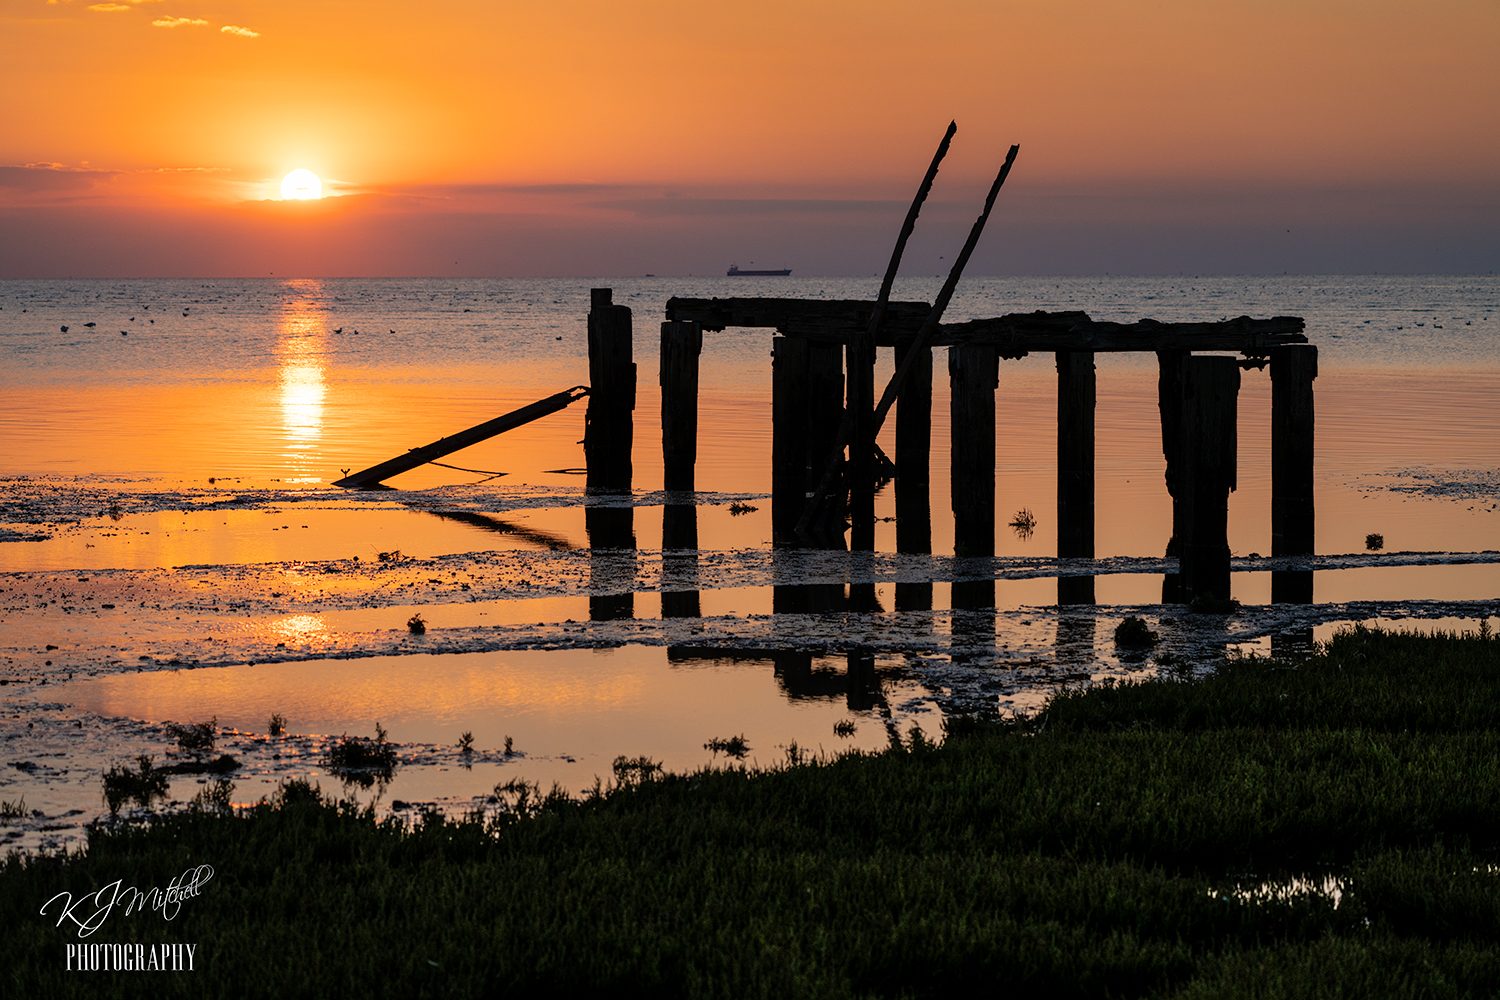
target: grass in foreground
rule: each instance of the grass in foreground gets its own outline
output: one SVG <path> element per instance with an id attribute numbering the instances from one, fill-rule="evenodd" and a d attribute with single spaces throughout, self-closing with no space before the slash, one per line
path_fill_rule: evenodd
<path id="1" fill-rule="evenodd" d="M 207 809 L 92 838 L 87 856 L 8 861 L 0 878 L 0 991 L 15 996 L 96 993 L 106 976 L 62 973 L 64 935 L 36 910 L 57 891 L 87 892 L 116 878 L 149 886 L 202 863 L 217 874 L 169 925 L 153 914 L 114 918 L 96 940 L 197 941 L 201 967 L 194 975 L 113 977 L 121 991 L 205 995 L 373 992 L 402 995 L 518 995 L 571 991 L 740 996 L 946 995 L 976 989 L 1054 996 L 1491 996 L 1500 978 L 1500 643 L 1487 637 L 1420 637 L 1354 632 L 1305 664 L 1232 663 L 1208 680 L 1127 685 L 1064 695 L 1026 726 L 956 726 L 946 742 L 763 774 L 721 770 L 677 778 L 632 772 L 616 791 L 583 803 L 529 795 L 498 823 L 427 821 L 408 831 L 293 784 L 275 801 L 229 818 Z M 1241 889 L 1335 876 L 1341 898 L 1306 892 L 1252 898 Z"/>

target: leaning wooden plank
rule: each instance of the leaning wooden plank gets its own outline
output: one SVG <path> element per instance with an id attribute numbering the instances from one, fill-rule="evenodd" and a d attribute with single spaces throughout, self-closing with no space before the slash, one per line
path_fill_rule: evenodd
<path id="1" fill-rule="evenodd" d="M 846 377 L 846 407 L 836 446 L 839 452 L 829 456 L 826 466 L 836 472 L 845 442 L 849 445 L 848 477 L 850 494 L 851 549 L 863 551 L 874 551 L 874 469 L 875 435 L 873 427 L 873 373 L 876 351 L 876 339 L 885 319 L 891 292 L 907 244 L 957 127 L 951 120 L 904 219 L 880 286 L 874 308 L 865 331 L 852 336 L 847 346 Z"/>
<path id="2" fill-rule="evenodd" d="M 1000 190 L 1009 174 L 1019 150 L 1019 145 L 1012 145 L 987 195 L 984 205 L 927 316 L 913 341 L 912 348 L 905 354 L 875 407 L 869 437 L 872 441 L 877 437 L 886 416 L 898 397 L 901 388 L 915 366 L 917 354 L 929 347 L 964 269 L 978 242 Z M 832 467 L 826 471 L 815 494 L 805 508 L 798 526 L 799 534 L 805 533 L 809 528 L 816 511 L 830 497 L 837 469 Z"/>
<path id="3" fill-rule="evenodd" d="M 588 395 L 588 387 L 576 386 L 507 413 L 360 471 L 335 482 L 335 486 L 359 489 L 375 488 L 387 479 L 561 410 Z"/>

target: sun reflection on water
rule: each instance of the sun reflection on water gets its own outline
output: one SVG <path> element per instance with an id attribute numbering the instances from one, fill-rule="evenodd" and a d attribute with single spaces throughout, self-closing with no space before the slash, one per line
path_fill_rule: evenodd
<path id="1" fill-rule="evenodd" d="M 324 404 L 326 394 L 325 367 L 328 345 L 327 316 L 322 304 L 322 283 L 314 278 L 286 282 L 277 330 L 276 355 L 279 369 L 280 403 L 284 457 L 288 463 L 287 482 L 320 482 L 323 477 L 317 473 L 321 464 L 320 442 L 323 434 Z"/>

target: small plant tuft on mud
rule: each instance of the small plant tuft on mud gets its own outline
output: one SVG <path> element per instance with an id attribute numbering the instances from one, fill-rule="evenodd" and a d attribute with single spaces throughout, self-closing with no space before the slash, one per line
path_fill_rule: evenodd
<path id="1" fill-rule="evenodd" d="M 404 554 L 399 550 L 391 550 L 385 551 L 377 552 L 377 558 L 379 562 L 398 563 L 404 560 Z"/>
<path id="2" fill-rule="evenodd" d="M 410 633 L 416 635 L 423 635 L 427 630 L 427 624 L 420 613 L 413 615 L 407 622 L 407 627 Z"/>
<path id="3" fill-rule="evenodd" d="M 1114 639 L 1117 646 L 1128 649 L 1145 649 L 1155 646 L 1158 640 L 1157 634 L 1149 628 L 1144 619 L 1136 616 L 1128 616 L 1115 628 Z"/>
<path id="4" fill-rule="evenodd" d="M 734 501 L 729 504 L 728 510 L 732 516 L 740 516 L 754 512 L 758 510 L 758 506 L 740 501 Z"/>
<path id="5" fill-rule="evenodd" d="M 14 802 L 6 800 L 0 802 L 0 826 L 25 816 L 27 811 L 25 805 L 24 795 L 18 800 Z"/>
<path id="6" fill-rule="evenodd" d="M 468 755 L 473 753 L 474 738 L 471 731 L 464 731 L 461 735 L 457 745 L 461 753 Z"/>
<path id="7" fill-rule="evenodd" d="M 841 738 L 849 738 L 853 737 L 856 731 L 856 724 L 851 720 L 844 719 L 839 721 L 834 724 L 833 729 L 834 734 Z"/>
<path id="8" fill-rule="evenodd" d="M 1016 513 L 1008 524 L 1013 530 L 1017 536 L 1024 540 L 1030 538 L 1034 532 L 1037 525 L 1037 520 L 1030 508 L 1022 508 Z"/>
<path id="9" fill-rule="evenodd" d="M 377 721 L 375 738 L 343 735 L 327 750 L 326 764 L 330 770 L 343 780 L 355 782 L 367 786 L 377 781 L 389 781 L 398 762 L 396 748 L 389 742 L 387 731 Z"/>
<path id="10" fill-rule="evenodd" d="M 1368 551 L 1378 551 L 1384 549 L 1384 538 L 1382 533 L 1368 533 L 1365 537 L 1365 546 Z"/>
<path id="11" fill-rule="evenodd" d="M 274 713 L 270 718 L 268 722 L 268 734 L 273 738 L 279 738 L 283 736 L 285 732 L 285 717 L 280 713 Z"/>
<path id="12" fill-rule="evenodd" d="M 503 746 L 503 753 L 505 757 L 509 757 L 513 756 L 515 752 L 512 737 L 508 735 L 504 737 Z"/>
<path id="13" fill-rule="evenodd" d="M 716 756 L 721 753 L 732 758 L 742 760 L 748 753 L 750 748 L 745 738 L 743 734 L 725 738 L 714 737 L 704 744 L 704 748 L 709 750 Z"/>
<path id="14" fill-rule="evenodd" d="M 193 753 L 211 753 L 215 747 L 217 732 L 217 721 L 216 716 L 206 721 L 187 724 L 170 724 L 169 728 L 181 749 Z"/>

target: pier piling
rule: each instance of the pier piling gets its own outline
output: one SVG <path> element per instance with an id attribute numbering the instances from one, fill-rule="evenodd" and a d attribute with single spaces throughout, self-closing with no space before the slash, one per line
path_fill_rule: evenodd
<path id="1" fill-rule="evenodd" d="M 633 360 L 632 325 L 630 308 L 612 304 L 612 289 L 596 288 L 591 290 L 591 309 L 588 320 L 590 391 L 585 423 L 584 445 L 587 470 L 586 483 L 590 491 L 629 492 L 632 484 L 633 413 L 636 395 L 636 366 Z"/>
<path id="2" fill-rule="evenodd" d="M 1273 556 L 1312 555 L 1315 550 L 1314 464 L 1315 432 L 1313 382 L 1317 375 L 1317 347 L 1310 345 L 1290 345 L 1273 348 L 1270 353 L 1272 466 L 1271 552 Z M 1278 603 L 1311 603 L 1313 596 L 1313 575 L 1311 571 L 1275 571 L 1272 575 L 1272 601 Z"/>
<path id="3" fill-rule="evenodd" d="M 1191 356 L 1182 366 L 1182 493 L 1183 533 L 1177 539 L 1185 599 L 1221 602 L 1230 599 L 1230 552 L 1228 542 L 1228 496 L 1236 487 L 1237 440 L 1236 422 L 1240 369 L 1236 358 L 1220 356 Z"/>
<path id="4" fill-rule="evenodd" d="M 1057 550 L 1059 557 L 1093 558 L 1095 526 L 1095 438 L 1096 372 L 1093 352 L 1056 352 L 1058 380 L 1057 468 Z M 1095 597 L 1094 577 L 1058 577 L 1058 604 L 1093 604 Z"/>

